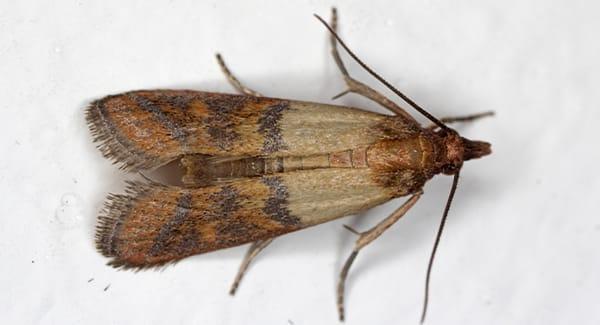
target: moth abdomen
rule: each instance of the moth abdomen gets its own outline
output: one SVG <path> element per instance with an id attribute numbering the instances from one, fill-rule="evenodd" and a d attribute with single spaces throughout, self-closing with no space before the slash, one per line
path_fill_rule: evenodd
<path id="1" fill-rule="evenodd" d="M 285 156 L 279 157 L 275 156 L 263 157 L 229 158 L 208 158 L 203 155 L 190 155 L 184 156 L 181 160 L 186 172 L 183 178 L 183 183 L 189 186 L 202 186 L 218 179 L 227 179 L 262 176 L 295 171 L 300 170 L 307 170 L 327 168 L 368 168 L 367 154 L 368 146 L 358 148 L 330 153 L 302 156 Z"/>

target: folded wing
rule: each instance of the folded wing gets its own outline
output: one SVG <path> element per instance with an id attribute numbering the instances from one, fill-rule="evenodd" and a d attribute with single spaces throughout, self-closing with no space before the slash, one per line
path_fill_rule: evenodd
<path id="1" fill-rule="evenodd" d="M 370 208 L 394 197 L 405 195 L 410 191 L 409 185 L 413 186 L 422 176 L 411 170 L 402 171 L 399 176 L 406 185 L 392 188 L 378 182 L 371 169 L 317 169 L 291 172 L 253 178 L 240 179 L 200 188 L 184 188 L 167 186 L 151 183 L 130 183 L 126 194 L 110 196 L 100 220 L 97 233 L 97 247 L 106 256 L 112 258 L 110 264 L 116 267 L 142 268 L 162 265 L 192 255 L 235 246 L 261 239 L 270 238 Z"/>
<path id="2" fill-rule="evenodd" d="M 213 93 L 184 90 L 153 90 L 149 91 L 135 91 L 106 97 L 93 102 L 87 110 L 87 121 L 102 153 L 124 169 L 132 171 L 157 168 L 185 154 L 203 154 L 216 157 L 272 156 L 299 156 L 341 151 L 370 144 L 377 140 L 388 138 L 400 138 L 414 135 L 418 130 L 414 125 L 405 123 L 402 119 L 345 107 L 279 99 Z"/>

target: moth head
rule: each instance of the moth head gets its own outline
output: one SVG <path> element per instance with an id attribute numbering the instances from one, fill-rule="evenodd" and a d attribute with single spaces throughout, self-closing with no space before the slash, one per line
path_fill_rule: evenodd
<path id="1" fill-rule="evenodd" d="M 461 136 L 453 130 L 443 130 L 444 136 L 445 155 L 444 163 L 442 166 L 442 173 L 449 175 L 453 175 L 461 168 L 464 161 L 479 158 L 491 154 L 491 146 L 488 142 L 470 140 Z"/>

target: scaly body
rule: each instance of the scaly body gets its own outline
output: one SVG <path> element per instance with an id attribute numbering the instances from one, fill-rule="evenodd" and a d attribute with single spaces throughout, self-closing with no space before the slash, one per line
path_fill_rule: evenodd
<path id="1" fill-rule="evenodd" d="M 132 187 L 133 196 L 115 196 L 110 202 L 106 218 L 108 225 L 119 219 L 119 226 L 102 233 L 98 242 L 104 254 L 115 257 L 113 264 L 134 267 L 145 267 L 163 264 L 191 255 L 242 244 L 266 237 L 273 237 L 367 209 L 393 198 L 410 194 L 421 189 L 426 180 L 438 173 L 446 153 L 444 138 L 431 131 L 411 127 L 400 118 L 339 106 L 266 98 L 191 91 L 156 90 L 131 92 L 107 97 L 93 103 L 87 112 L 93 131 L 103 143 L 100 149 L 129 169 L 154 168 L 180 157 L 186 172 L 183 180 L 186 188 L 140 185 Z M 225 130 L 211 131 L 214 121 L 221 123 Z"/>
<path id="2" fill-rule="evenodd" d="M 455 176 L 428 268 L 427 285 L 435 251 L 456 187 L 459 173 L 464 161 L 491 154 L 489 143 L 465 139 L 443 122 L 474 120 L 490 113 L 450 119 L 436 119 L 370 69 L 351 52 L 335 33 L 336 17 L 334 9 L 331 30 L 332 53 L 348 87 L 348 91 L 362 95 L 384 106 L 396 115 L 389 116 L 349 107 L 265 97 L 241 84 L 231 73 L 219 56 L 218 60 L 228 79 L 243 96 L 187 90 L 141 90 L 108 96 L 93 102 L 87 110 L 87 122 L 101 152 L 124 170 L 132 172 L 155 169 L 178 159 L 184 168 L 183 186 L 164 185 L 153 182 L 131 182 L 125 194 L 110 195 L 100 218 L 95 244 L 112 266 L 139 269 L 163 265 L 193 255 L 253 242 L 230 291 L 235 292 L 241 278 L 252 259 L 277 236 L 365 210 L 397 197 L 411 196 L 402 206 L 374 227 L 361 233 L 340 274 L 338 285 L 338 308 L 341 320 L 344 316 L 343 297 L 345 278 L 359 251 L 379 236 L 406 213 L 420 198 L 424 184 L 439 173 Z M 371 88 L 351 78 L 337 51 L 336 38 L 358 63 L 432 122 L 433 126 L 423 127 L 403 109 Z M 427 293 L 423 315 L 427 305 Z"/>

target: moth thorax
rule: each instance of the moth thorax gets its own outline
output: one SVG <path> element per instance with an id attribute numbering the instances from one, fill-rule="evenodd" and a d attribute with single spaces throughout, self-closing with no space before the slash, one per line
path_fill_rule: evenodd
<path id="1" fill-rule="evenodd" d="M 421 137 L 413 137 L 400 140 L 383 140 L 371 146 L 368 151 L 367 158 L 369 166 L 379 170 L 391 171 L 395 171 L 408 169 L 417 170 L 428 168 L 429 162 L 428 158 L 433 150 L 431 142 Z"/>

